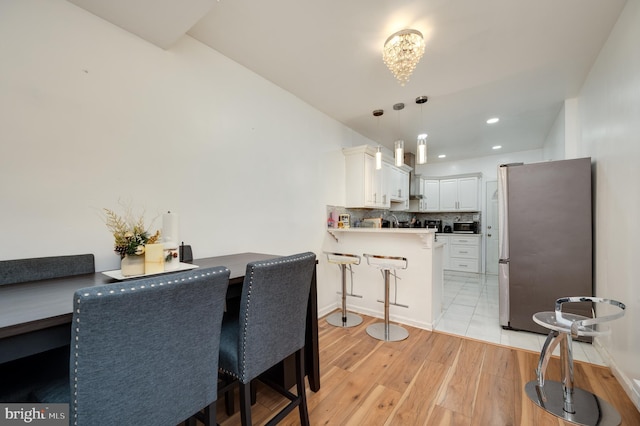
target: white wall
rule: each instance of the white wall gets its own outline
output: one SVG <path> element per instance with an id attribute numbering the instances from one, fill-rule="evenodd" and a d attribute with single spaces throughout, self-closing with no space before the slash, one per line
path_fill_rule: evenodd
<path id="1" fill-rule="evenodd" d="M 564 153 L 565 143 L 565 105 L 564 105 L 555 120 L 550 131 L 545 140 L 543 147 L 543 158 L 548 161 L 565 159 Z"/>
<path id="2" fill-rule="evenodd" d="M 612 332 L 609 338 L 599 340 L 611 356 L 612 367 L 617 376 L 629 387 L 633 387 L 635 379 L 635 393 L 631 394 L 640 410 L 640 340 L 640 278 L 638 263 L 640 256 L 640 227 L 637 222 L 640 209 L 640 166 L 640 60 L 640 50 L 637 45 L 640 38 L 640 1 L 629 1 L 590 72 L 578 98 L 582 142 L 577 156 L 591 156 L 593 161 L 595 205 L 594 209 L 595 231 L 595 296 L 617 299 L 628 305 L 624 318 L 611 323 Z"/>
<path id="3" fill-rule="evenodd" d="M 324 235 L 326 205 L 344 203 L 344 163 L 340 147 L 371 142 L 283 90 L 186 35 L 172 49 L 165 51 L 63 0 L 1 0 L 0 11 L 0 197 L 2 201 L 0 228 L 0 259 L 6 259 L 94 252 L 97 270 L 119 269 L 119 257 L 112 251 L 113 241 L 102 220 L 101 208 L 120 209 L 119 201 L 129 202 L 137 212 L 146 211 L 147 222 L 169 210 L 181 216 L 181 239 L 192 246 L 196 257 L 248 251 L 284 254 L 309 250 L 319 255 Z M 320 287 L 319 304 L 335 301 L 335 293 Z M 158 217 L 152 229 L 162 228 Z"/>

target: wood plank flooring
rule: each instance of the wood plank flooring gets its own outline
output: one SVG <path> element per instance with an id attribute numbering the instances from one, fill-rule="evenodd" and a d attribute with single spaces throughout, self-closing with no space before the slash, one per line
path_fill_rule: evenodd
<path id="1" fill-rule="evenodd" d="M 324 319 L 319 320 L 321 375 L 321 388 L 316 394 L 307 389 L 308 404 L 311 425 L 533 425 L 562 425 L 569 424 L 545 412 L 530 401 L 524 392 L 524 385 L 534 379 L 539 354 L 446 334 L 408 327 L 409 338 L 401 342 L 383 342 L 375 340 L 366 334 L 366 326 L 380 320 L 364 316 L 364 323 L 357 327 L 344 329 L 328 325 Z M 575 386 L 595 393 L 609 402 L 621 413 L 623 425 L 640 425 L 640 414 L 632 403 L 608 368 L 580 362 L 575 362 Z M 258 402 L 252 408 L 253 424 L 263 424 L 285 404 L 278 394 L 263 386 L 258 386 Z M 218 400 L 218 422 L 223 426 L 240 425 L 239 413 L 229 417 L 224 412 L 223 400 Z M 547 379 L 559 381 L 560 369 L 558 358 L 553 358 L 547 370 Z M 294 410 L 281 424 L 288 425 L 299 425 L 298 411 Z"/>

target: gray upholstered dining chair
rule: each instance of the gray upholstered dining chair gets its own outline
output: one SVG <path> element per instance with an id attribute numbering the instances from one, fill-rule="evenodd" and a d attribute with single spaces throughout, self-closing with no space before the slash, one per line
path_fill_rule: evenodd
<path id="1" fill-rule="evenodd" d="M 74 292 L 69 381 L 49 384 L 35 392 L 36 401 L 47 403 L 70 402 L 70 424 L 83 426 L 137 424 L 144 425 L 176 425 L 204 409 L 205 423 L 215 425 L 215 403 L 217 399 L 218 353 L 221 324 L 230 271 L 225 267 L 199 269 L 81 289 Z"/>
<path id="2" fill-rule="evenodd" d="M 289 399 L 290 403 L 271 419 L 268 424 L 276 424 L 295 408 L 299 407 L 301 424 L 309 425 L 304 378 L 304 351 L 307 307 L 312 276 L 315 268 L 316 258 L 315 253 L 307 252 L 248 264 L 242 290 L 239 313 L 225 313 L 222 328 L 219 365 L 221 373 L 236 379 L 240 387 L 240 399 L 241 421 L 243 425 L 251 425 L 251 381 L 295 352 L 297 396 L 262 376 L 261 381 L 268 385 Z"/>

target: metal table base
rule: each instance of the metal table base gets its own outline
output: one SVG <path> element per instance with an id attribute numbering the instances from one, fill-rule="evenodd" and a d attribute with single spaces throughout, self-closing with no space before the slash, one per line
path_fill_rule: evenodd
<path id="1" fill-rule="evenodd" d="M 530 381 L 525 386 L 525 391 L 528 397 L 537 405 L 546 411 L 566 421 L 580 425 L 595 426 L 618 426 L 621 422 L 621 417 L 617 410 L 606 401 L 596 395 L 579 388 L 572 388 L 574 413 L 569 413 L 564 410 L 563 388 L 562 383 L 553 381 L 546 381 L 544 385 L 543 389 L 539 388 L 537 381 Z"/>

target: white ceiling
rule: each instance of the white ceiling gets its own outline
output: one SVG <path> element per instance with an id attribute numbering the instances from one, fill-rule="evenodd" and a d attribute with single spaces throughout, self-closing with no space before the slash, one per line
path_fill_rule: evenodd
<path id="1" fill-rule="evenodd" d="M 73 3 L 163 48 L 169 48 L 186 33 L 279 86 L 361 134 L 389 148 L 395 139 L 404 139 L 406 148 L 414 152 L 417 133 L 428 132 L 429 161 L 438 161 L 437 154 L 448 154 L 445 161 L 496 154 L 490 147 L 502 144 L 502 153 L 540 148 L 565 100 L 577 95 L 588 72 L 626 2 L 621 0 L 327 0 L 314 2 L 297 0 L 68 0 Z M 409 82 L 402 88 L 382 62 L 382 47 L 388 35 L 405 28 L 417 29 L 425 35 L 426 51 Z M 429 101 L 421 107 L 415 103 L 415 97 L 427 94 Z M 495 115 L 501 122 L 490 126 L 484 122 Z M 372 115 L 373 109 L 384 109 L 384 115 L 378 118 Z M 393 111 L 393 104 L 405 103 L 403 111 Z"/>

